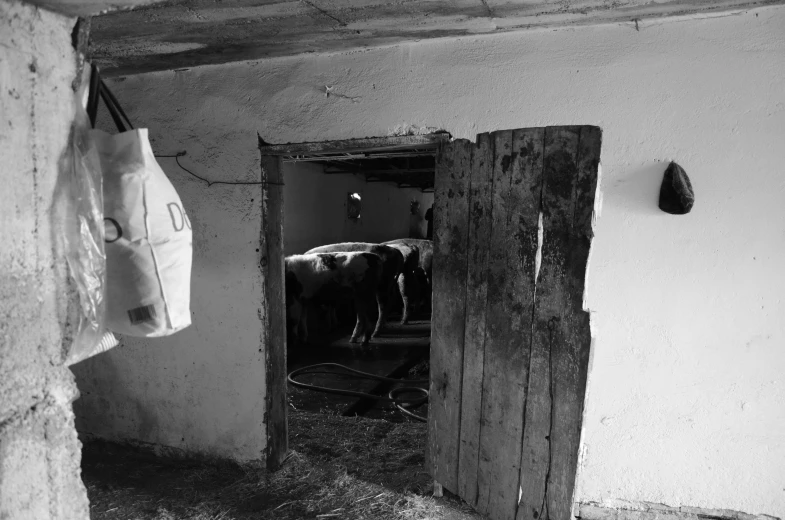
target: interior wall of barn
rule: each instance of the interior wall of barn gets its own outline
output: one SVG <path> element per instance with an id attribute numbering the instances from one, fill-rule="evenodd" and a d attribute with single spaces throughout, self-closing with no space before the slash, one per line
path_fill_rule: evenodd
<path id="1" fill-rule="evenodd" d="M 180 168 L 172 157 L 157 160 L 177 190 L 191 223 L 193 236 L 193 259 L 191 279 L 191 326 L 171 336 L 159 338 L 137 338 L 118 335 L 120 346 L 73 366 L 81 396 L 74 404 L 78 432 L 89 437 L 139 444 L 176 457 L 184 453 L 223 457 L 239 460 L 263 460 L 267 433 L 264 420 L 266 387 L 266 346 L 262 328 L 263 304 L 260 238 L 262 227 L 262 189 L 260 185 L 207 184 Z M 149 125 L 152 147 L 157 155 L 170 155 L 183 150 L 188 154 L 178 159 L 183 166 L 212 181 L 255 182 L 262 178 L 256 133 L 239 131 L 228 141 L 214 143 L 193 138 L 203 135 L 209 125 L 206 119 L 184 134 L 179 130 L 169 135 L 167 128 L 152 121 L 148 110 L 157 108 L 148 102 L 139 103 L 125 93 L 121 83 L 113 85 L 132 121 L 139 127 Z M 99 105 L 98 126 L 108 131 L 116 131 L 103 105 Z M 181 107 L 183 111 L 201 112 L 198 106 Z"/>
<path id="2" fill-rule="evenodd" d="M 412 188 L 399 188 L 396 184 L 379 182 L 366 182 L 365 176 L 348 174 L 325 174 L 323 165 L 302 162 L 298 163 L 284 163 L 284 251 L 286 255 L 301 254 L 314 247 L 334 243 L 353 241 L 377 243 L 398 238 L 409 238 L 411 225 L 410 201 L 415 200 L 420 202 L 419 218 L 414 221 L 415 229 L 425 236 L 423 216 L 433 202 L 433 194 Z M 347 198 L 349 193 L 360 193 L 362 204 L 360 219 L 350 219 L 347 215 Z"/>
<path id="3" fill-rule="evenodd" d="M 785 321 L 785 281 L 781 268 L 785 245 L 782 167 L 785 155 L 785 7 L 767 7 L 726 16 L 645 20 L 634 23 L 434 40 L 347 53 L 295 57 L 132 76 L 110 82 L 135 120 L 150 127 L 160 153 L 188 149 L 184 164 L 211 178 L 247 178 L 256 174 L 255 132 L 271 142 L 319 141 L 385 135 L 403 127 L 441 127 L 458 139 L 497 129 L 570 124 L 598 125 L 603 128 L 602 216 L 597 221 L 587 281 L 586 306 L 591 310 L 594 340 L 575 500 L 584 503 L 640 505 L 646 503 L 730 509 L 785 517 L 785 445 L 780 434 L 785 426 Z M 243 426 L 233 410 L 258 403 L 257 381 L 264 377 L 260 368 L 246 366 L 247 352 L 259 347 L 252 334 L 242 342 L 227 340 L 254 324 L 254 232 L 259 228 L 253 188 L 205 187 L 165 159 L 163 163 L 202 232 L 195 234 L 194 328 L 164 342 L 118 349 L 118 372 L 130 371 L 139 398 L 132 402 L 108 377 L 92 388 L 108 406 L 139 417 L 161 407 L 182 411 L 153 423 L 159 427 L 174 418 L 185 434 L 205 437 L 220 416 L 235 435 L 259 427 L 254 413 Z M 698 198 L 694 210 L 687 216 L 666 215 L 656 207 L 662 173 L 671 158 L 689 173 Z M 183 390 L 187 384 L 212 399 L 232 406 L 207 406 Z M 171 376 L 159 363 L 144 363 L 145 357 L 159 358 L 169 351 Z M 237 445 L 238 439 L 223 434 L 220 446 Z M 324 97 L 323 85 L 342 95 Z M 119 426 L 116 413 L 105 431 Z M 240 302 L 228 313 L 221 306 Z M 157 438 L 181 446 L 177 438 Z M 84 410 L 102 414 L 100 405 Z"/>
<path id="4" fill-rule="evenodd" d="M 0 0 L 0 147 L 2 189 L 0 193 L 0 331 L 0 518 L 70 519 L 89 518 L 87 494 L 80 478 L 81 447 L 75 429 L 71 402 L 78 396 L 73 376 L 64 363 L 64 348 L 73 336 L 74 293 L 67 291 L 66 266 L 56 238 L 53 205 L 60 181 L 65 178 L 62 161 L 74 116 L 72 83 L 76 76 L 76 57 L 71 44 L 71 33 L 76 20 L 44 11 L 19 2 Z"/>

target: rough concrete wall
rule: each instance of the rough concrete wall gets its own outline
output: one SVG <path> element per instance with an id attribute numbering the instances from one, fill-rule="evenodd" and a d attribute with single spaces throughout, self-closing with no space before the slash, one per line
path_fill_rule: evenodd
<path id="1" fill-rule="evenodd" d="M 66 316 L 69 303 L 64 290 L 65 265 L 54 250 L 50 209 L 58 176 L 58 162 L 67 142 L 73 113 L 71 84 L 75 74 L 75 59 L 70 38 L 73 20 L 15 2 L 0 0 L 0 145 L 2 188 L 0 192 L 0 266 L 0 458 L 0 519 L 68 519 L 88 518 L 88 504 L 79 469 L 81 447 L 76 435 L 71 403 L 78 393 L 72 375 L 63 364 L 62 344 L 68 333 Z"/>
<path id="2" fill-rule="evenodd" d="M 398 238 L 408 237 L 410 217 L 409 206 L 411 200 L 421 201 L 422 213 L 430 206 L 432 195 L 421 193 L 419 189 L 401 188 L 389 183 L 367 183 L 363 177 L 349 174 L 323 174 L 323 166 L 306 163 L 286 163 L 284 167 L 284 214 L 284 239 L 285 255 L 300 254 L 314 247 L 331 243 L 350 241 L 381 242 Z M 348 219 L 346 213 L 346 201 L 348 192 L 359 192 L 362 198 L 362 212 L 359 221 Z"/>
<path id="3" fill-rule="evenodd" d="M 261 325 L 262 288 L 260 267 L 261 189 L 260 185 L 209 185 L 181 169 L 172 157 L 157 159 L 178 192 L 192 224 L 194 249 L 191 285 L 192 326 L 169 337 L 145 339 L 121 336 L 118 348 L 72 366 L 82 395 L 74 404 L 79 432 L 114 441 L 148 443 L 157 448 L 172 448 L 171 455 L 183 451 L 243 460 L 262 460 L 267 441 L 264 419 L 265 375 L 265 348 Z M 157 154 L 170 155 L 185 149 L 188 155 L 179 159 L 184 166 L 201 176 L 220 181 L 258 181 L 261 175 L 256 133 L 240 130 L 223 142 L 202 139 L 216 114 L 228 110 L 219 99 L 177 108 L 177 115 L 159 119 L 150 109 L 156 105 L 125 92 L 122 83 L 112 83 L 119 101 L 137 127 L 149 126 L 153 149 Z M 116 132 L 102 104 L 98 126 Z M 188 120 L 188 128 L 172 129 L 167 126 Z"/>
<path id="4" fill-rule="evenodd" d="M 785 517 L 785 406 L 785 320 L 785 278 L 781 273 L 785 248 L 785 207 L 782 203 L 782 166 L 785 156 L 785 7 L 770 7 L 728 17 L 642 22 L 637 31 L 631 24 L 430 41 L 344 54 L 316 55 L 137 76 L 111 82 L 120 97 L 159 136 L 168 136 L 165 151 L 212 146 L 209 174 L 241 175 L 250 168 L 255 131 L 271 142 L 315 141 L 384 135 L 403 124 L 442 127 L 458 138 L 471 138 L 480 131 L 553 124 L 593 124 L 603 127 L 603 213 L 595 229 L 587 298 L 596 334 L 585 415 L 582 458 L 575 499 L 605 504 L 618 500 L 725 509 Z M 690 215 L 670 216 L 657 209 L 659 185 L 668 159 L 677 160 L 690 175 L 698 199 Z M 324 84 L 346 97 L 324 95 Z M 211 204 L 212 191 L 205 190 L 200 203 Z M 169 168 L 172 177 L 185 175 Z"/>

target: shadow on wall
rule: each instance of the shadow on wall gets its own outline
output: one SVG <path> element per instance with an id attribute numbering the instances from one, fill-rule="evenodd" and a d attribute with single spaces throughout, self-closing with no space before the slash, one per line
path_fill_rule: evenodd
<path id="1" fill-rule="evenodd" d="M 155 438 L 158 427 L 157 417 L 146 408 L 142 401 L 125 390 L 124 375 L 114 358 L 122 354 L 121 349 L 128 347 L 123 344 L 123 339 L 118 337 L 122 343 L 110 351 L 94 356 L 71 367 L 79 387 L 80 397 L 74 402 L 75 426 L 80 435 L 86 434 L 113 441 L 120 441 Z M 121 423 L 124 438 L 118 438 L 117 433 L 110 429 Z M 110 390 L 111 395 L 106 395 L 106 390 Z M 118 407 L 117 403 L 125 403 Z"/>
<path id="2" fill-rule="evenodd" d="M 660 188 L 664 173 L 669 164 L 669 160 L 662 161 L 653 161 L 627 171 L 609 184 L 607 193 L 617 200 L 620 206 L 631 213 L 655 216 L 666 215 L 659 208 L 658 204 Z"/>

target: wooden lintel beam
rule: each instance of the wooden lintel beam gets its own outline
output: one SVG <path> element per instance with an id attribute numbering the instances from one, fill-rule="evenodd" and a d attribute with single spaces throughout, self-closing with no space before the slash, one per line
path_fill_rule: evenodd
<path id="1" fill-rule="evenodd" d="M 361 173 L 367 176 L 374 175 L 386 175 L 392 177 L 398 177 L 409 174 L 410 175 L 418 175 L 430 173 L 435 174 L 435 167 L 431 168 L 424 168 L 408 170 L 346 170 L 338 169 L 323 172 L 326 174 L 355 173 Z"/>
<path id="2" fill-rule="evenodd" d="M 391 151 L 430 147 L 435 149 L 441 142 L 448 142 L 451 138 L 450 133 L 442 132 L 420 135 L 376 137 L 333 141 L 277 144 L 267 144 L 260 138 L 259 147 L 262 155 L 274 155 L 281 156 L 302 154 L 367 152 L 374 151 Z M 326 156 L 325 160 L 330 160 Z"/>

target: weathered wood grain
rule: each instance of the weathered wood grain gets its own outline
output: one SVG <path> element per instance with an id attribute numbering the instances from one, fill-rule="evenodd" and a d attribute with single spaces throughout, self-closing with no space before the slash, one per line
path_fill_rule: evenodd
<path id="1" fill-rule="evenodd" d="M 266 408 L 265 419 L 267 431 L 266 463 L 268 468 L 275 469 L 281 464 L 288 450 L 286 407 L 286 335 L 284 301 L 283 211 L 283 174 L 279 157 L 261 155 L 261 180 L 270 184 L 263 185 L 262 208 L 262 224 L 260 240 L 260 269 L 262 273 L 264 287 L 260 317 L 262 321 L 262 344 L 265 349 L 267 386 L 265 398 Z"/>
<path id="2" fill-rule="evenodd" d="M 578 152 L 578 177 L 577 182 L 576 207 L 573 222 L 573 234 L 592 239 L 594 235 L 593 228 L 593 217 L 599 172 L 600 155 L 601 151 L 602 132 L 601 128 L 594 126 L 582 126 L 580 130 L 580 140 Z"/>
<path id="3" fill-rule="evenodd" d="M 430 134 L 401 136 L 391 136 L 330 141 L 280 144 L 264 144 L 259 146 L 263 154 L 270 155 L 289 155 L 321 153 L 350 153 L 357 152 L 406 150 L 412 148 L 431 148 L 435 149 L 442 143 L 449 141 L 451 134 L 444 132 Z"/>
<path id="4" fill-rule="evenodd" d="M 574 165 L 565 162 L 563 168 L 554 168 L 548 174 L 559 175 L 566 185 L 563 189 L 545 190 L 544 197 L 548 204 L 563 208 L 568 221 L 560 221 L 558 248 L 562 254 L 554 257 L 560 259 L 564 277 L 560 292 L 561 320 L 555 323 L 553 351 L 553 432 L 551 436 L 551 481 L 549 485 L 550 518 L 568 520 L 571 514 L 573 488 L 578 459 L 581 425 L 591 341 L 589 315 L 583 308 L 584 283 L 591 239 L 591 218 L 595 193 L 601 135 L 598 127 L 580 127 Z M 573 191 L 567 192 L 568 185 Z M 567 178 L 573 181 L 567 184 Z"/>
<path id="5" fill-rule="evenodd" d="M 570 311 L 568 288 L 570 284 L 568 262 L 571 255 L 570 246 L 570 232 L 573 220 L 575 187 L 577 179 L 577 151 L 580 133 L 578 128 L 547 128 L 544 168 L 545 183 L 543 193 L 543 237 L 541 278 L 536 305 L 536 329 L 543 331 L 538 336 L 543 340 L 543 349 L 549 351 L 548 363 L 550 410 L 548 465 L 546 487 L 541 515 L 551 519 L 569 519 L 572 485 L 566 482 L 565 469 L 557 462 L 564 457 L 560 452 L 570 435 L 558 429 L 569 424 L 572 418 L 564 416 L 563 404 L 570 397 L 565 394 L 565 378 L 569 360 L 570 323 L 573 317 Z"/>
<path id="6" fill-rule="evenodd" d="M 477 507 L 479 442 L 480 438 L 483 376 L 483 363 L 485 344 L 486 300 L 488 291 L 487 278 L 491 229 L 493 172 L 493 144 L 489 134 L 477 135 L 477 144 L 472 146 L 472 157 L 469 194 L 469 214 L 466 305 L 460 435 L 458 494 L 470 504 Z"/>
<path id="7" fill-rule="evenodd" d="M 480 510 L 492 518 L 514 518 L 517 510 L 525 398 L 528 372 L 532 311 L 534 296 L 534 281 L 540 194 L 543 129 L 527 129 L 494 133 L 495 149 L 493 226 L 491 254 L 492 260 L 489 270 L 485 364 L 483 391 L 482 432 L 480 466 Z"/>
<path id="8" fill-rule="evenodd" d="M 478 136 L 478 145 L 463 140 L 442 146 L 437 161 L 434 298 L 431 370 L 431 407 L 429 421 L 429 463 L 433 478 L 493 519 L 568 519 L 571 511 L 590 343 L 589 318 L 582 308 L 586 264 L 592 235 L 591 223 L 596 187 L 601 135 L 597 127 L 548 127 L 495 132 Z M 541 262 L 537 273 L 538 243 Z"/>
<path id="9" fill-rule="evenodd" d="M 472 143 L 466 140 L 457 140 L 443 145 L 437 154 L 435 187 L 433 285 L 434 298 L 432 316 L 429 421 L 429 469 L 434 479 L 450 491 L 457 492 L 458 480 L 459 440 L 464 339 L 468 228 L 468 193 L 471 164 Z"/>
<path id="10" fill-rule="evenodd" d="M 68 16 L 75 17 L 79 16 L 83 17 L 87 17 L 111 11 L 126 9 L 163 2 L 165 0 L 29 0 L 28 3 Z"/>
<path id="11" fill-rule="evenodd" d="M 588 314 L 581 310 L 590 237 L 578 231 L 587 229 L 583 222 L 588 218 L 590 224 L 599 155 L 599 130 L 594 127 L 550 127 L 546 129 L 544 165 L 542 258 L 535 302 L 531 368 L 522 461 L 522 482 L 523 494 L 518 516 L 518 520 L 543 518 L 565 520 L 569 519 L 578 451 L 590 340 Z M 582 146 L 584 132 L 587 140 Z"/>
<path id="12" fill-rule="evenodd" d="M 387 0 L 353 0 L 345 2 L 310 0 L 306 2 L 291 0 L 179 0 L 98 17 L 91 46 L 92 57 L 107 75 L 116 76 L 162 70 L 173 70 L 202 65 L 297 55 L 305 53 L 337 53 L 416 40 L 498 33 L 532 28 L 623 23 L 634 29 L 637 19 L 643 27 L 653 18 L 714 13 L 783 3 L 783 0 L 686 0 L 657 2 L 629 0 L 610 7 L 606 0 L 527 0 L 479 1 L 433 0 L 422 2 L 391 3 Z M 96 6 L 109 4 L 108 0 L 67 0 L 62 8 L 63 0 L 33 0 L 34 3 L 74 15 L 96 13 Z M 142 4 L 147 0 L 111 0 L 116 6 Z"/>

